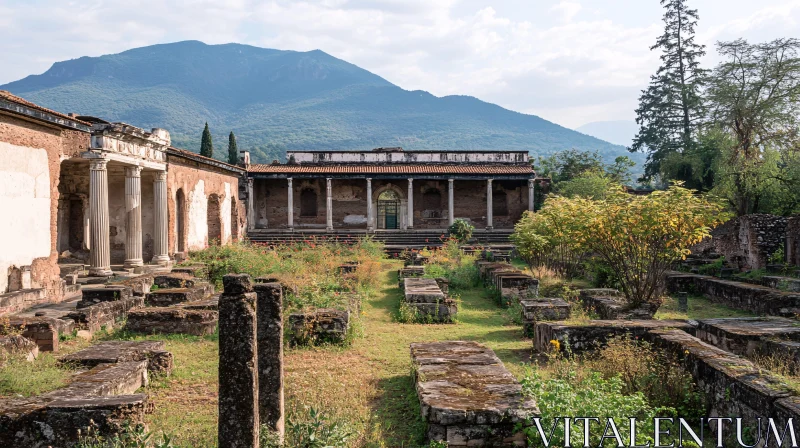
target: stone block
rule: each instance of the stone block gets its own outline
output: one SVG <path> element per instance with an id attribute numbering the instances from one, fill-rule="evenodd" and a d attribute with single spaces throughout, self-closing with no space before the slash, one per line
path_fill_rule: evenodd
<path id="1" fill-rule="evenodd" d="M 149 380 L 147 359 L 139 361 L 128 361 L 111 364 L 100 364 L 89 370 L 79 374 L 65 387 L 43 395 L 43 397 L 58 398 L 80 398 L 90 396 L 108 396 L 132 394 L 140 388 L 148 385 Z"/>
<path id="2" fill-rule="evenodd" d="M 171 372 L 173 364 L 173 357 L 171 353 L 164 350 L 166 344 L 162 341 L 104 341 L 87 348 L 60 358 L 61 363 L 86 367 L 94 367 L 100 364 L 109 363 L 117 363 L 135 361 L 147 361 L 149 372 L 167 374 Z"/>
<path id="3" fill-rule="evenodd" d="M 658 309 L 658 305 L 644 304 L 638 308 L 630 309 L 619 291 L 611 289 L 602 289 L 587 289 L 579 291 L 579 297 L 584 306 L 591 310 L 604 320 L 614 320 L 618 319 L 633 320 L 652 319 Z"/>
<path id="4" fill-rule="evenodd" d="M 440 302 L 434 303 L 407 303 L 407 305 L 415 309 L 420 317 L 429 319 L 434 322 L 451 323 L 456 319 L 458 312 L 458 307 L 456 302 L 451 299 L 445 299 Z"/>
<path id="5" fill-rule="evenodd" d="M 8 321 L 8 329 L 17 332 L 37 345 L 40 351 L 58 351 L 60 338 L 60 334 L 67 334 L 71 333 L 74 327 L 74 322 L 43 316 L 23 317 L 11 316 Z M 0 334 L 3 334 L 5 329 L 0 326 Z"/>
<path id="6" fill-rule="evenodd" d="M 338 265 L 337 272 L 341 275 L 351 274 L 356 271 L 358 267 L 358 263 L 346 263 L 348 264 L 343 264 L 339 266 Z"/>
<path id="7" fill-rule="evenodd" d="M 192 288 L 196 286 L 196 284 L 204 281 L 187 273 L 177 273 L 173 271 L 169 274 L 159 275 L 154 276 L 154 284 L 159 288 L 167 289 L 178 288 Z"/>
<path id="8" fill-rule="evenodd" d="M 19 356 L 24 358 L 29 361 L 33 361 L 38 357 L 39 349 L 36 343 L 20 335 L 10 335 L 6 336 L 0 336 L 0 351 L 12 356 Z"/>
<path id="9" fill-rule="evenodd" d="M 219 448 L 254 447 L 259 446 L 260 425 L 258 400 L 259 390 L 257 343 L 257 293 L 232 294 L 227 291 L 246 289 L 229 279 L 226 285 L 226 293 L 220 296 L 219 349 L 219 371 L 218 444 Z"/>
<path id="10" fill-rule="evenodd" d="M 238 294 L 249 293 L 253 291 L 253 281 L 250 275 L 246 274 L 228 274 L 223 277 L 224 294 Z"/>
<path id="11" fill-rule="evenodd" d="M 434 279 L 436 281 L 437 285 L 441 291 L 445 296 L 449 296 L 449 280 L 443 277 L 439 277 Z"/>
<path id="12" fill-rule="evenodd" d="M 131 288 L 132 295 L 137 296 L 145 296 L 151 289 L 154 283 L 154 274 L 146 274 L 133 277 L 116 283 L 112 283 L 112 285 L 126 286 Z"/>
<path id="13" fill-rule="evenodd" d="M 134 332 L 148 334 L 186 334 L 198 336 L 213 334 L 216 328 L 218 320 L 218 312 L 211 310 L 205 310 L 187 309 L 183 307 L 158 307 L 134 310 L 128 313 L 125 329 Z"/>
<path id="14" fill-rule="evenodd" d="M 569 304 L 561 298 L 542 298 L 540 299 L 525 299 L 520 301 L 523 326 L 523 330 L 526 336 L 533 337 L 534 324 L 539 321 L 557 321 L 569 319 L 571 310 Z"/>
<path id="15" fill-rule="evenodd" d="M 173 273 L 181 273 L 191 275 L 191 276 L 203 279 L 208 279 L 208 272 L 207 267 L 203 264 L 191 264 L 193 265 L 179 266 L 173 267 L 171 271 Z"/>
<path id="16" fill-rule="evenodd" d="M 62 319 L 73 321 L 76 328 L 93 332 L 97 331 L 104 327 L 113 327 L 119 322 L 125 319 L 129 311 L 139 308 L 144 307 L 144 298 L 135 296 L 123 300 L 107 302 L 101 302 L 94 305 L 78 309 L 64 316 Z"/>
<path id="17" fill-rule="evenodd" d="M 789 292 L 800 292 L 800 279 L 796 278 L 789 277 L 775 276 L 763 276 L 762 279 L 762 284 L 767 287 Z"/>
<path id="18" fill-rule="evenodd" d="M 438 303 L 444 300 L 445 296 L 434 279 L 424 278 L 404 278 L 404 300 L 408 303 Z"/>
<path id="19" fill-rule="evenodd" d="M 182 303 L 200 301 L 206 297 L 206 290 L 202 287 L 194 287 L 192 288 L 183 288 L 159 289 L 148 293 L 145 300 L 145 304 L 149 306 L 160 307 L 164 307 L 173 306 Z"/>
<path id="20" fill-rule="evenodd" d="M 131 287 L 123 286 L 108 286 L 101 288 L 91 288 L 82 290 L 82 299 L 77 303 L 76 308 L 83 308 L 103 302 L 108 302 L 124 300 L 129 298 L 133 295 Z"/>
<path id="21" fill-rule="evenodd" d="M 764 351 L 764 343 L 767 338 L 779 338 L 795 340 L 800 340 L 800 326 L 796 320 L 778 317 L 753 317 L 751 318 L 727 318 L 699 320 L 696 334 L 698 338 L 717 347 L 740 356 L 751 356 Z"/>
<path id="22" fill-rule="evenodd" d="M 548 322 L 544 321 L 535 322 L 533 344 L 536 351 L 540 353 L 548 353 L 556 347 L 562 351 L 570 350 L 574 355 L 593 351 L 603 346 L 612 337 L 627 335 L 640 338 L 653 330 L 667 328 L 675 328 L 694 333 L 695 329 L 691 324 L 682 321 L 668 320 L 592 320 L 587 322 L 573 323 Z M 550 341 L 558 341 L 557 347 Z"/>
<path id="23" fill-rule="evenodd" d="M 324 343 L 342 343 L 346 338 L 350 320 L 350 312 L 337 309 L 327 308 L 329 309 L 318 309 L 302 313 L 295 313 L 290 315 L 288 321 L 292 338 L 290 342 L 294 345 L 302 345 Z"/>
<path id="24" fill-rule="evenodd" d="M 198 301 L 192 302 L 188 302 L 177 305 L 178 306 L 188 310 L 218 310 L 219 302 L 219 295 L 210 298 Z"/>
<path id="25" fill-rule="evenodd" d="M 420 403 L 422 418 L 428 425 L 427 437 L 431 441 L 445 442 L 450 446 L 482 446 L 505 447 L 525 446 L 525 440 L 522 430 L 529 425 L 529 419 L 541 415 L 535 401 L 524 396 L 520 385 L 506 369 L 491 349 L 475 342 L 461 341 L 444 341 L 446 342 L 415 343 L 411 344 L 412 365 L 415 373 L 416 390 Z"/>

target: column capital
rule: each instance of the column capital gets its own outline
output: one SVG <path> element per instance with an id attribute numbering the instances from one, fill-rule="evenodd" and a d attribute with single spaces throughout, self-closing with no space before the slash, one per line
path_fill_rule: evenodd
<path id="1" fill-rule="evenodd" d="M 156 171 L 155 174 L 155 181 L 166 181 L 167 177 L 167 172 L 165 171 Z"/>
<path id="2" fill-rule="evenodd" d="M 291 186 L 293 182 L 293 178 L 289 177 L 290 178 L 287 178 L 288 185 Z"/>
<path id="3" fill-rule="evenodd" d="M 448 181 L 448 183 L 453 184 L 455 179 L 451 178 L 449 178 Z"/>
<path id="4" fill-rule="evenodd" d="M 528 178 L 528 182 L 529 186 L 531 186 L 535 185 L 535 179 L 531 179 L 533 178 L 529 179 Z"/>
<path id="5" fill-rule="evenodd" d="M 98 171 L 103 170 L 103 171 L 107 170 L 107 166 L 108 160 L 106 159 L 92 159 L 90 162 L 90 170 L 93 170 Z"/>
<path id="6" fill-rule="evenodd" d="M 486 179 L 489 184 L 491 184 L 493 182 L 493 178 L 488 178 Z"/>
<path id="7" fill-rule="evenodd" d="M 141 173 L 143 168 L 140 166 L 126 166 L 125 169 L 125 176 L 126 178 L 130 178 L 141 177 Z"/>

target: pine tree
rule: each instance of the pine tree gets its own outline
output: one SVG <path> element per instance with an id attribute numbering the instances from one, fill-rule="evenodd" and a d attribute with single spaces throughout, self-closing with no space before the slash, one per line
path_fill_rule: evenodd
<path id="1" fill-rule="evenodd" d="M 238 152 L 236 140 L 234 133 L 231 131 L 229 135 L 228 150 L 228 163 L 235 165 L 238 163 Z"/>
<path id="2" fill-rule="evenodd" d="M 203 130 L 201 142 L 200 155 L 211 158 L 213 157 L 213 147 L 212 136 L 209 129 L 208 123 L 206 121 L 204 130 Z"/>
<path id="3" fill-rule="evenodd" d="M 705 55 L 705 46 L 695 43 L 695 29 L 698 19 L 697 10 L 688 9 L 687 0 L 660 0 L 666 11 L 663 18 L 665 25 L 665 30 L 651 50 L 661 49 L 661 65 L 655 74 L 651 76 L 650 84 L 640 97 L 636 121 L 641 126 L 630 150 L 632 152 L 648 152 L 644 178 L 648 180 L 661 173 L 661 163 L 669 154 L 693 151 L 697 147 L 698 130 L 703 114 L 703 99 L 701 91 L 707 72 L 699 66 L 699 59 Z"/>

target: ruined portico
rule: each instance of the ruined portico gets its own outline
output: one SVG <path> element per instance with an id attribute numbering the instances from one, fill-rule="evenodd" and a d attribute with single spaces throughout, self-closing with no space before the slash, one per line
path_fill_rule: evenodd
<path id="1" fill-rule="evenodd" d="M 533 210 L 535 203 L 535 176 L 526 151 L 405 151 L 401 148 L 381 148 L 371 151 L 288 151 L 286 164 L 248 165 L 248 210 L 252 212 L 248 230 L 255 233 L 260 229 L 333 231 L 339 230 L 388 231 L 445 229 L 457 218 L 466 219 L 479 229 L 511 229 L 526 210 Z"/>
<path id="2" fill-rule="evenodd" d="M 165 264 L 170 260 L 168 252 L 168 224 L 166 176 L 167 172 L 166 151 L 170 143 L 169 133 L 162 129 L 154 129 L 149 132 L 123 123 L 111 123 L 92 117 L 80 117 L 91 124 L 91 145 L 87 152 L 63 160 L 59 188 L 60 195 L 58 229 L 59 252 L 69 251 L 73 252 L 88 251 L 89 275 L 110 276 L 112 264 L 122 264 L 124 268 L 138 268 L 146 263 Z"/>

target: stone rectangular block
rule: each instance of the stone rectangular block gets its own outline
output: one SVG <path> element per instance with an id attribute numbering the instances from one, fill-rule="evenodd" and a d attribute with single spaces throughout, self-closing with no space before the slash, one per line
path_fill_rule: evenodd
<path id="1" fill-rule="evenodd" d="M 284 433 L 284 418 L 283 347 L 283 319 L 282 288 L 280 283 L 256 283 L 253 288 L 257 296 L 257 341 L 259 385 L 259 418 L 262 423 L 282 437 Z"/>
<path id="2" fill-rule="evenodd" d="M 205 310 L 187 309 L 183 307 L 159 307 L 134 310 L 128 313 L 125 329 L 132 332 L 148 334 L 186 334 L 198 336 L 213 334 L 218 322 L 218 312 L 211 310 Z"/>
<path id="3" fill-rule="evenodd" d="M 223 277 L 224 294 L 239 294 L 248 293 L 253 291 L 253 281 L 250 275 L 246 274 L 228 274 Z"/>
<path id="4" fill-rule="evenodd" d="M 443 341 L 445 342 L 414 343 L 410 346 L 417 394 L 423 419 L 428 425 L 428 440 L 445 442 L 450 446 L 479 446 L 510 447 L 527 446 L 521 430 L 528 425 L 529 419 L 541 415 L 534 399 L 523 396 L 520 384 L 506 369 L 491 349 L 475 342 L 461 341 Z"/>
<path id="5" fill-rule="evenodd" d="M 191 264 L 193 265 L 177 266 L 172 268 L 171 273 L 181 273 L 190 275 L 197 278 L 206 279 L 208 278 L 208 272 L 207 267 L 203 264 Z"/>
<path id="6" fill-rule="evenodd" d="M 318 309 L 302 313 L 295 313 L 290 315 L 288 321 L 292 337 L 291 342 L 294 345 L 302 345 L 322 343 L 342 343 L 346 338 L 350 322 L 350 315 L 349 311 L 329 308 L 327 309 Z"/>
<path id="7" fill-rule="evenodd" d="M 84 349 L 60 358 L 61 363 L 78 366 L 89 367 L 94 367 L 100 364 L 109 364 L 134 361 L 148 361 L 147 370 L 154 373 L 170 374 L 173 364 L 173 355 L 165 350 L 165 343 L 161 341 L 103 341 Z"/>
<path id="8" fill-rule="evenodd" d="M 535 323 L 541 321 L 557 321 L 569 319 L 571 311 L 570 306 L 567 302 L 560 298 L 542 298 L 540 299 L 526 299 L 520 301 L 524 335 L 529 337 L 533 337 L 534 327 Z"/>
<path id="9" fill-rule="evenodd" d="M 653 330 L 667 328 L 675 328 L 694 333 L 695 329 L 691 324 L 682 321 L 670 320 L 592 320 L 587 322 L 569 323 L 538 321 L 534 323 L 534 349 L 540 353 L 546 353 L 556 348 L 561 351 L 569 350 L 574 354 L 578 354 L 593 351 L 603 346 L 612 337 L 627 335 L 640 338 Z M 556 346 L 550 341 L 558 341 Z"/>
<path id="10" fill-rule="evenodd" d="M 131 288 L 126 286 L 108 286 L 100 288 L 90 288 L 82 290 L 82 299 L 77 303 L 76 308 L 83 308 L 103 302 L 107 302 L 118 301 L 128 299 L 133 295 Z"/>
<path id="11" fill-rule="evenodd" d="M 434 279 L 424 278 L 404 278 L 404 300 L 408 303 L 438 303 L 444 300 L 445 296 Z"/>
<path id="12" fill-rule="evenodd" d="M 76 328 L 93 332 L 97 331 L 104 327 L 113 327 L 119 322 L 125 319 L 129 311 L 135 309 L 140 308 L 144 306 L 144 298 L 135 296 L 123 300 L 107 302 L 101 302 L 94 305 L 78 309 L 65 315 L 62 319 L 67 319 L 73 321 Z"/>
<path id="13" fill-rule="evenodd" d="M 150 292 L 146 295 L 145 304 L 149 306 L 160 307 L 164 307 L 173 306 L 182 303 L 200 301 L 206 297 L 206 292 L 204 288 L 200 287 L 195 287 L 191 288 L 160 289 Z"/>

